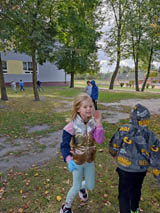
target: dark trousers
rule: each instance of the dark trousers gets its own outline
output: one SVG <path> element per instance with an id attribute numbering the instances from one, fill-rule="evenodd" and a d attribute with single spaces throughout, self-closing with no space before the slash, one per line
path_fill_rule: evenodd
<path id="1" fill-rule="evenodd" d="M 141 190 L 144 178 L 146 174 L 146 172 L 128 172 L 124 171 L 119 168 L 116 169 L 118 170 L 116 170 L 119 176 L 119 189 L 118 187 L 119 193 L 119 197 L 118 195 L 119 203 L 120 213 L 130 213 L 132 209 L 132 211 L 136 211 L 137 208 L 139 208 L 139 203 L 141 195 Z"/>
<path id="2" fill-rule="evenodd" d="M 92 100 L 94 104 L 95 110 L 99 109 L 97 107 L 97 101 L 92 99 Z"/>

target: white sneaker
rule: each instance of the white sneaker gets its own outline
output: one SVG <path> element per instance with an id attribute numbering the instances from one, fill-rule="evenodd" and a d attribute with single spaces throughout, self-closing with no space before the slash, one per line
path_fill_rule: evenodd
<path id="1" fill-rule="evenodd" d="M 80 197 L 82 201 L 86 202 L 88 199 L 88 193 L 86 189 L 81 189 L 79 192 L 79 197 Z"/>
<path id="2" fill-rule="evenodd" d="M 74 212 L 70 209 L 72 208 L 66 208 L 64 203 L 61 208 L 59 213 L 72 213 Z"/>

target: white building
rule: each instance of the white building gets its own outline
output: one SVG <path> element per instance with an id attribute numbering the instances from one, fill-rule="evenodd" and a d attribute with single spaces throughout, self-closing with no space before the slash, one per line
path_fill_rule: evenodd
<path id="1" fill-rule="evenodd" d="M 24 80 L 25 86 L 31 86 L 32 84 L 32 61 L 31 57 L 25 54 L 16 53 L 12 51 L 11 52 L 3 53 L 4 52 L 1 53 L 2 61 L 4 76 L 6 84 L 7 85 L 12 81 L 19 82 L 20 80 Z M 58 69 L 55 64 L 48 62 L 47 62 L 42 65 L 38 64 L 37 65 L 37 79 L 41 81 L 43 85 L 48 86 L 69 85 L 70 81 L 70 75 L 66 74 L 63 70 L 58 70 Z"/>

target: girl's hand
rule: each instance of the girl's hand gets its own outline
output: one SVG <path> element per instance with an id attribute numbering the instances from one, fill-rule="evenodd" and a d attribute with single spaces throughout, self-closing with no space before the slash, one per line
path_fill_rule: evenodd
<path id="1" fill-rule="evenodd" d="M 102 117 L 100 111 L 96 110 L 94 115 L 94 119 L 95 119 L 97 125 L 102 123 Z"/>
<path id="2" fill-rule="evenodd" d="M 68 164 L 68 168 L 71 173 L 72 171 L 78 169 L 77 165 L 74 160 L 70 159 L 72 160 L 69 160 Z"/>

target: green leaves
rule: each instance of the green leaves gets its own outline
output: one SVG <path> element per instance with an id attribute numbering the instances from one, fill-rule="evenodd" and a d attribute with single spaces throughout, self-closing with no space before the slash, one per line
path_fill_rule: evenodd
<path id="1" fill-rule="evenodd" d="M 5 22 L 5 26 L 10 26 L 10 30 L 11 34 L 10 39 L 15 46 L 16 51 L 27 53 L 25 54 L 32 56 L 32 53 L 36 50 L 38 54 L 38 60 L 45 62 L 49 56 L 47 53 L 54 51 L 50 47 L 54 45 L 56 33 L 56 26 L 53 19 L 52 21 L 50 15 L 50 10 L 52 9 L 52 5 L 53 1 L 45 0 L 21 1 L 16 0 L 3 5 L 3 9 L 0 14 L 2 18 L 6 20 Z"/>
<path id="2" fill-rule="evenodd" d="M 97 19 L 95 13 L 100 1 L 95 0 L 90 2 L 86 1 L 79 0 L 75 1 L 65 0 L 67 1 L 59 1 L 59 10 L 57 19 L 58 25 L 58 33 L 57 38 L 62 44 L 62 46 L 57 54 L 57 64 L 59 68 L 64 69 L 68 73 L 73 73 L 84 72 L 88 71 L 89 67 L 90 67 L 90 63 L 89 63 L 91 59 L 90 54 L 94 53 L 97 49 L 96 42 L 100 37 L 100 33 L 96 32 L 97 28 L 96 21 Z"/>

